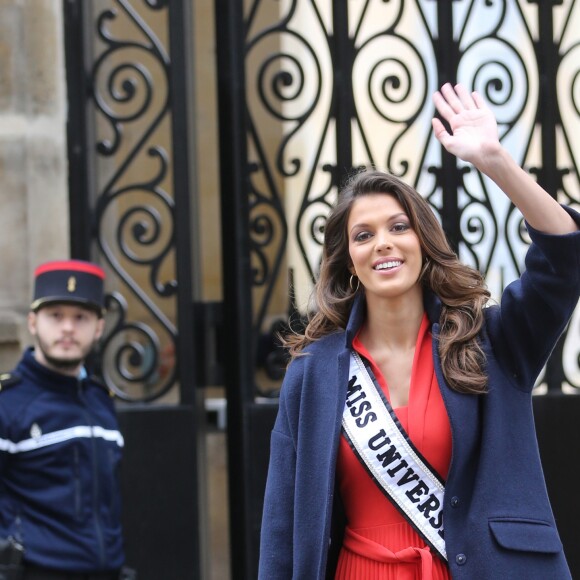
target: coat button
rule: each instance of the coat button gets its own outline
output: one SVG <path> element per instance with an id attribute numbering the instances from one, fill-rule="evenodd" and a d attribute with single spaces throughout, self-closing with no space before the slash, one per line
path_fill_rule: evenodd
<path id="1" fill-rule="evenodd" d="M 451 498 L 450 503 L 451 507 L 455 508 L 458 507 L 460 502 L 458 497 L 456 496 L 455 496 Z"/>
<path id="2" fill-rule="evenodd" d="M 465 554 L 458 554 L 456 557 L 456 563 L 461 566 L 465 564 L 467 560 L 467 558 Z"/>

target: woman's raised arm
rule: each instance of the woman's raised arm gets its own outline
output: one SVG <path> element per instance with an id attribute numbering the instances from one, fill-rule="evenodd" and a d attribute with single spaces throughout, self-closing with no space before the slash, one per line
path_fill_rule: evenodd
<path id="1" fill-rule="evenodd" d="M 434 93 L 433 98 L 437 111 L 448 124 L 452 132 L 448 132 L 441 120 L 435 117 L 432 122 L 435 136 L 448 152 L 469 163 L 493 180 L 519 210 L 530 225 L 543 233 L 560 235 L 577 231 L 576 223 L 560 205 L 527 173 L 520 167 L 500 143 L 495 117 L 482 98 L 477 92 L 470 92 L 462 85 L 445 84 L 440 90 Z"/>

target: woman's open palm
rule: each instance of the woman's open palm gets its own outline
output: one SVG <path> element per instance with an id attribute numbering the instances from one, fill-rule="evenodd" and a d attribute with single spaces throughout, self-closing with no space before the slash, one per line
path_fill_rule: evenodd
<path id="1" fill-rule="evenodd" d="M 433 118 L 432 123 L 435 136 L 447 151 L 463 160 L 478 166 L 483 163 L 488 155 L 496 152 L 500 146 L 496 119 L 480 95 L 476 92 L 469 93 L 463 85 L 456 85 L 446 84 L 432 96 L 437 110 L 441 116 L 448 124 L 451 131 L 450 133 L 439 118 Z"/>

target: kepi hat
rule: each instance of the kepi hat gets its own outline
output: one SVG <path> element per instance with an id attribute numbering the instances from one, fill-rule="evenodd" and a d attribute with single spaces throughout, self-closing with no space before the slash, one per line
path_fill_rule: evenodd
<path id="1" fill-rule="evenodd" d="M 50 261 L 37 267 L 34 273 L 35 280 L 34 285 L 34 294 L 31 306 L 31 311 L 37 311 L 43 306 L 56 303 L 64 303 L 77 304 L 96 311 L 99 316 L 103 316 L 104 308 L 104 285 L 105 273 L 103 269 L 97 265 L 89 262 L 79 260 Z"/>

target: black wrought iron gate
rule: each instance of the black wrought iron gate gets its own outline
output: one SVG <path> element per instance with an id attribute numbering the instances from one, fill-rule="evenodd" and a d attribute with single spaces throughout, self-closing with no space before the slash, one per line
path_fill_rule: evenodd
<path id="1" fill-rule="evenodd" d="M 124 526 L 127 560 L 144 580 L 202 578 L 206 567 L 207 549 L 203 523 L 205 472 L 202 432 L 204 423 L 201 393 L 204 345 L 196 295 L 195 284 L 199 278 L 192 172 L 196 166 L 191 151 L 189 81 L 186 71 L 190 70 L 190 3 L 181 0 L 134 2 L 126 1 L 64 0 L 68 104 L 68 138 L 72 257 L 96 259 L 107 269 L 107 331 L 96 363 L 104 380 L 123 403 L 119 405 L 120 426 L 126 441 L 122 475 Z"/>
<path id="2" fill-rule="evenodd" d="M 224 296 L 219 341 L 227 399 L 232 577 L 246 579 L 256 578 L 260 521 L 271 430 L 285 363 L 275 335 L 286 328 L 290 317 L 300 324 L 319 259 L 325 217 L 347 172 L 362 165 L 380 165 L 410 182 L 429 200 L 462 258 L 484 271 L 495 294 L 519 271 L 527 243 L 520 218 L 485 179 L 442 152 L 430 133 L 431 94 L 443 81 L 460 81 L 480 91 L 495 110 L 504 144 L 562 203 L 580 204 L 578 173 L 580 9 L 577 1 L 417 1 L 214 0 L 219 110 L 221 217 Z M 101 351 L 102 374 L 128 403 L 121 408 L 129 459 L 125 474 L 125 495 L 130 498 L 126 529 L 129 555 L 141 559 L 145 578 L 176 580 L 202 576 L 204 551 L 200 502 L 204 455 L 200 451 L 199 387 L 208 384 L 204 349 L 210 309 L 197 300 L 195 189 L 190 178 L 195 169 L 190 127 L 191 107 L 188 21 L 194 0 L 65 0 L 69 113 L 72 254 L 101 260 L 109 270 L 111 329 Z M 572 453 L 579 454 L 580 317 L 577 313 L 541 378 L 546 395 L 535 397 L 538 431 L 552 499 L 572 569 L 580 572 L 580 557 L 573 547 L 580 507 L 569 503 L 580 475 L 578 465 L 562 461 Z M 155 21 L 164 31 L 156 36 Z"/>

